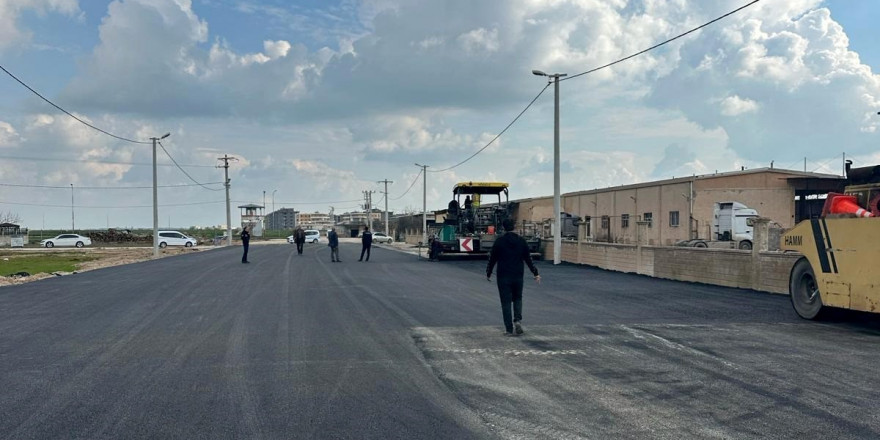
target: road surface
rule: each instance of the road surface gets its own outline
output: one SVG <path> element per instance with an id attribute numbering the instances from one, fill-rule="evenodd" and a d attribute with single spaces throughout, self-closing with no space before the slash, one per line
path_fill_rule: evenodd
<path id="1" fill-rule="evenodd" d="M 30 439 L 61 438 L 267 438 L 437 439 L 492 438 L 602 439 L 615 438 L 880 438 L 878 388 L 880 326 L 873 316 L 839 313 L 830 321 L 816 323 L 798 319 L 784 296 L 655 279 L 576 266 L 538 263 L 544 283 L 526 282 L 523 337 L 505 338 L 495 286 L 485 280 L 485 261 L 432 262 L 375 246 L 370 262 L 356 262 L 360 246 L 343 243 L 340 263 L 331 263 L 326 244 L 307 245 L 301 257 L 292 245 L 251 246 L 251 265 L 240 264 L 240 247 L 212 250 L 0 288 L 0 438 Z"/>

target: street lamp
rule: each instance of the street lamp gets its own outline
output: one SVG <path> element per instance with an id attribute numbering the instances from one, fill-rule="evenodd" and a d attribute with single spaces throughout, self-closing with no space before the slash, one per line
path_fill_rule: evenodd
<path id="1" fill-rule="evenodd" d="M 422 165 L 415 162 L 415 165 L 422 168 L 423 180 L 423 211 L 422 215 L 423 219 L 423 237 L 422 244 L 427 246 L 427 240 L 426 217 L 426 169 L 429 165 Z"/>
<path id="2" fill-rule="evenodd" d="M 158 213 L 157 168 L 157 142 L 170 136 L 170 132 L 158 138 L 154 137 L 150 138 L 152 141 L 152 152 L 153 192 L 153 257 L 159 257 L 158 236 Z"/>
<path id="3" fill-rule="evenodd" d="M 568 75 L 563 73 L 548 74 L 539 70 L 532 70 L 532 73 L 537 76 L 544 76 L 548 78 L 548 82 L 553 83 L 555 91 L 554 96 L 554 221 L 556 226 L 556 230 L 554 236 L 554 253 L 553 257 L 554 265 L 561 264 L 561 206 L 560 183 L 560 158 L 559 135 L 559 121 L 560 117 L 559 106 L 559 79 Z"/>
<path id="4" fill-rule="evenodd" d="M 277 189 L 274 189 L 272 193 L 272 204 L 273 210 L 271 219 L 272 229 L 277 229 L 276 221 L 275 202 L 275 192 L 277 192 Z"/>

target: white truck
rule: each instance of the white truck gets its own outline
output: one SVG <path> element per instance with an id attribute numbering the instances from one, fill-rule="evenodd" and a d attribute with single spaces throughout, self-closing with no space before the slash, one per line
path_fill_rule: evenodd
<path id="1" fill-rule="evenodd" d="M 726 202 L 715 202 L 714 207 L 714 220 L 712 226 L 710 239 L 693 239 L 680 242 L 676 245 L 691 247 L 736 248 L 744 250 L 752 250 L 753 232 L 752 220 L 758 217 L 758 212 L 741 203 L 733 201 Z"/>

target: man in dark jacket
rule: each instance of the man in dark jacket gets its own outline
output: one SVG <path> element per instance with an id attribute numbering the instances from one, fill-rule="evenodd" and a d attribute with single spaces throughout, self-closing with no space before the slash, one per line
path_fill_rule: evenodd
<path id="1" fill-rule="evenodd" d="M 369 261 L 372 241 L 372 234 L 369 229 L 369 226 L 364 226 L 364 231 L 362 235 L 362 250 L 359 261 L 363 261 L 364 255 L 366 252 L 366 261 Z"/>
<path id="2" fill-rule="evenodd" d="M 296 245 L 298 254 L 303 255 L 303 248 L 306 238 L 305 232 L 301 227 L 297 227 L 294 233 L 294 241 Z"/>
<path id="3" fill-rule="evenodd" d="M 490 257 L 487 269 L 487 280 L 491 281 L 492 272 L 496 264 L 498 265 L 497 278 L 497 283 L 502 309 L 506 336 L 517 336 L 523 333 L 521 323 L 522 317 L 523 263 L 527 264 L 538 284 L 541 279 L 537 269 L 532 262 L 526 241 L 514 232 L 514 224 L 512 220 L 506 218 L 502 223 L 505 233 L 497 239 L 491 249 Z M 511 318 L 511 304 L 513 308 L 513 315 Z"/>
<path id="4" fill-rule="evenodd" d="M 331 251 L 331 262 L 342 262 L 339 258 L 339 252 L 338 247 L 339 245 L 338 236 L 335 230 L 335 228 L 331 228 L 328 234 L 328 245 Z"/>
<path id="5" fill-rule="evenodd" d="M 242 263 L 249 263 L 248 259 L 247 259 L 249 247 L 249 242 L 250 238 L 249 227 L 251 226 L 244 226 L 241 233 L 240 237 L 242 241 L 243 249 Z"/>

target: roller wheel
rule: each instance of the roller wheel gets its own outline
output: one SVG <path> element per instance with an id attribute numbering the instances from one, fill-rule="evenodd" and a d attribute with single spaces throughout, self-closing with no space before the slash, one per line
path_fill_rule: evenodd
<path id="1" fill-rule="evenodd" d="M 811 267 L 808 260 L 801 258 L 794 266 L 791 273 L 789 291 L 792 304 L 797 314 L 804 319 L 816 319 L 822 310 L 823 306 L 817 280 Z"/>

